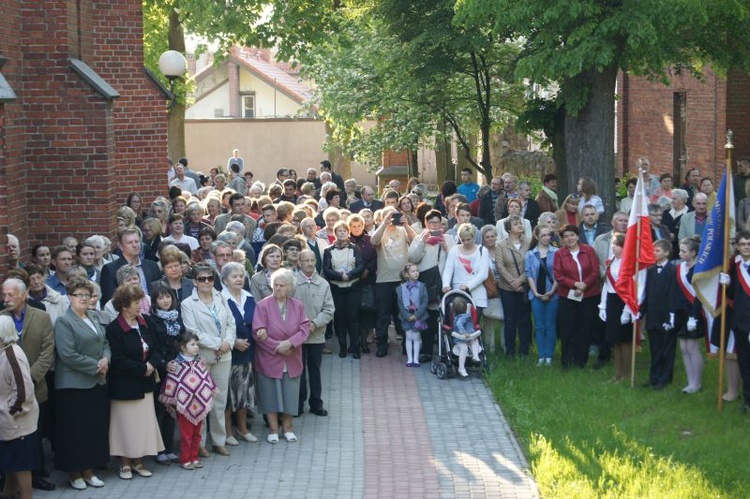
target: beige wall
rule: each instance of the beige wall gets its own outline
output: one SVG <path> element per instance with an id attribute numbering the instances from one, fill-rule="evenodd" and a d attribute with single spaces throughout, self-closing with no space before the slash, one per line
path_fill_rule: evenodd
<path id="1" fill-rule="evenodd" d="M 245 70 L 240 70 L 240 92 L 255 92 L 255 118 L 276 117 L 294 117 L 300 108 L 300 104 L 286 96 L 283 92 L 276 90 L 266 82 Z"/>
<path id="2" fill-rule="evenodd" d="M 203 118 L 210 119 L 216 117 L 215 110 L 222 109 L 222 116 L 228 116 L 230 113 L 229 83 L 225 83 L 218 87 L 208 94 L 204 96 L 187 109 L 185 115 L 186 119 L 196 119 Z"/>
<path id="3" fill-rule="evenodd" d="M 304 175 L 307 168 L 314 166 L 317 170 L 320 161 L 328 158 L 328 153 L 321 150 L 326 139 L 324 122 L 320 120 L 304 119 L 223 119 L 219 120 L 185 120 L 186 153 L 192 169 L 207 173 L 211 167 L 220 165 L 226 170 L 226 163 L 234 148 L 239 149 L 246 167 L 253 171 L 255 179 L 267 183 L 274 180 L 276 170 L 282 167 L 295 168 L 299 175 Z M 352 163 L 352 173 L 360 184 L 375 185 L 375 176 L 360 164 Z"/>

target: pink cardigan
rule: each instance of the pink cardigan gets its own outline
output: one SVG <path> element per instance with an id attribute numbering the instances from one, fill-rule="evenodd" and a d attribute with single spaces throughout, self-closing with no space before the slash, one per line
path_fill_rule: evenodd
<path id="1" fill-rule="evenodd" d="M 255 341 L 255 349 L 254 360 L 256 369 L 265 376 L 277 379 L 282 378 L 284 361 L 286 363 L 289 376 L 293 378 L 301 376 L 303 367 L 301 352 L 301 346 L 307 339 L 310 333 L 310 322 L 305 313 L 303 304 L 299 299 L 288 297 L 286 305 L 286 318 L 282 319 L 276 299 L 271 295 L 258 302 L 255 308 L 252 325 L 253 337 Z M 294 347 L 289 355 L 276 354 L 275 350 L 281 341 L 289 340 Z M 256 331 L 262 328 L 266 328 L 268 336 L 264 341 L 259 340 Z"/>

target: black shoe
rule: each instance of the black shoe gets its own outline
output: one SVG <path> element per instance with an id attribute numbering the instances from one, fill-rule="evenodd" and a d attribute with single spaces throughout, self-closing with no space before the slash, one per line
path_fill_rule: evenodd
<path id="1" fill-rule="evenodd" d="M 419 357 L 419 362 L 422 363 L 429 363 L 432 359 L 432 357 L 430 355 L 426 354 L 421 354 Z"/>
<path id="2" fill-rule="evenodd" d="M 371 350 L 367 347 L 366 346 L 361 349 L 361 353 L 367 354 L 371 353 Z"/>
<path id="3" fill-rule="evenodd" d="M 339 358 L 345 358 L 347 357 L 347 353 L 344 351 L 343 351 L 339 353 Z"/>
<path id="4" fill-rule="evenodd" d="M 750 412 L 750 404 L 745 403 L 740 407 L 740 411 L 742 414 L 746 414 Z"/>
<path id="5" fill-rule="evenodd" d="M 665 389 L 667 385 L 662 383 L 659 383 L 652 386 L 653 390 L 658 391 L 664 390 Z"/>
<path id="6" fill-rule="evenodd" d="M 32 476 L 32 488 L 40 490 L 49 491 L 55 490 L 56 486 L 52 483 L 46 480 L 40 475 Z"/>
<path id="7" fill-rule="evenodd" d="M 593 366 L 593 370 L 599 370 L 606 366 L 606 361 L 598 360 L 597 361 Z"/>
<path id="8" fill-rule="evenodd" d="M 361 357 L 360 353 L 354 353 L 353 356 L 354 359 L 360 359 Z"/>
<path id="9" fill-rule="evenodd" d="M 375 357 L 382 358 L 388 355 L 388 352 L 385 350 L 378 350 Z"/>
<path id="10" fill-rule="evenodd" d="M 328 415 L 328 411 L 326 409 L 322 408 L 317 408 L 319 409 L 310 409 L 310 411 L 309 412 L 318 416 L 324 417 Z"/>

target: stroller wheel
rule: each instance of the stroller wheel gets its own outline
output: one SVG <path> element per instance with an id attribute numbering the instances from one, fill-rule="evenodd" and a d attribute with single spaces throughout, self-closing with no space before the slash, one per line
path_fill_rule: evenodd
<path id="1" fill-rule="evenodd" d="M 430 371 L 432 374 L 436 374 L 438 365 L 438 362 L 437 358 L 433 358 L 430 363 Z"/>
<path id="2" fill-rule="evenodd" d="M 446 364 L 442 362 L 438 364 L 436 373 L 438 378 L 442 380 L 447 378 L 448 376 L 448 369 Z"/>

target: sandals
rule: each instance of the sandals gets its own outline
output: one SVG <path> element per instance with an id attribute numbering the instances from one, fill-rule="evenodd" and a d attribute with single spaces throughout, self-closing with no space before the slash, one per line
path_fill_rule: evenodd
<path id="1" fill-rule="evenodd" d="M 119 477 L 124 480 L 128 480 L 132 479 L 133 475 L 132 474 L 132 468 L 129 466 L 121 466 L 119 472 Z"/>
<path id="2" fill-rule="evenodd" d="M 291 443 L 297 442 L 298 440 L 297 436 L 291 431 L 288 431 L 283 434 L 286 441 L 286 442 Z"/>
<path id="3" fill-rule="evenodd" d="M 142 463 L 135 465 L 132 468 L 139 476 L 144 477 L 150 477 L 154 474 L 151 471 L 144 467 L 144 466 Z"/>
<path id="4" fill-rule="evenodd" d="M 270 433 L 267 437 L 267 441 L 271 444 L 275 444 L 279 443 L 279 435 L 276 433 Z"/>

